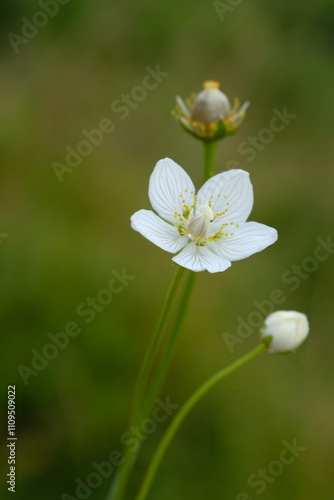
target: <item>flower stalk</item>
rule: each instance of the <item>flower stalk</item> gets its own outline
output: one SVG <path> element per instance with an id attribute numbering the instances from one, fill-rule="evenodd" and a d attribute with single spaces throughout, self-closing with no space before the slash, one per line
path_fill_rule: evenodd
<path id="1" fill-rule="evenodd" d="M 180 426 L 193 408 L 212 387 L 225 378 L 243 366 L 256 357 L 261 353 L 266 350 L 266 346 L 262 343 L 261 344 L 244 356 L 240 358 L 227 367 L 219 371 L 199 387 L 189 398 L 184 404 L 174 418 L 162 439 L 155 453 L 142 484 L 142 486 L 135 500 L 145 500 L 149 492 L 159 466 L 169 446 Z"/>
<path id="2" fill-rule="evenodd" d="M 181 298 L 173 327 L 170 333 L 167 344 L 164 351 L 155 375 L 152 381 L 152 384 L 146 400 L 145 408 L 142 417 L 149 415 L 153 407 L 154 401 L 162 388 L 167 372 L 169 368 L 179 334 L 189 305 L 195 282 L 196 274 L 188 270 L 188 277 L 185 286 L 182 298 Z"/>
<path id="3" fill-rule="evenodd" d="M 203 141 L 204 163 L 204 170 L 203 183 L 204 183 L 210 178 L 214 176 L 215 172 L 215 159 L 217 148 L 217 142 L 215 141 Z"/>
<path id="4" fill-rule="evenodd" d="M 194 286 L 196 275 L 195 273 L 188 271 L 188 277 L 184 287 L 183 295 L 180 300 L 173 327 L 169 335 L 166 346 L 154 377 L 152 377 L 152 384 L 146 397 L 145 396 L 145 390 L 150 372 L 155 360 L 158 351 L 163 341 L 164 334 L 175 298 L 179 286 L 186 270 L 184 268 L 178 267 L 166 297 L 155 333 L 153 336 L 141 367 L 136 388 L 130 425 L 138 426 L 142 420 L 149 417 L 155 401 L 164 382 L 175 348 L 178 336 L 189 305 L 191 296 Z M 131 453 L 129 447 L 125 454 L 123 464 L 117 475 L 107 498 L 109 500 L 122 500 L 127 486 L 130 475 L 135 464 L 141 447 L 141 442 L 136 451 Z"/>
<path id="5" fill-rule="evenodd" d="M 178 266 L 167 292 L 155 330 L 143 360 L 141 366 L 137 380 L 133 402 L 129 427 L 133 425 L 137 425 L 141 419 L 140 415 L 145 404 L 145 390 L 149 380 L 149 376 L 159 349 L 164 339 L 164 335 L 175 299 L 180 285 L 185 272 L 184 268 Z M 132 452 L 127 448 L 124 458 L 124 463 L 117 473 L 111 489 L 107 498 L 109 500 L 121 500 L 125 492 L 129 477 L 137 459 L 141 446 L 139 445 L 136 451 Z M 149 410 L 146 416 L 149 416 Z"/>
<path id="6" fill-rule="evenodd" d="M 143 360 L 141 366 L 136 385 L 135 393 L 132 410 L 132 415 L 131 422 L 137 418 L 139 409 L 143 403 L 143 399 L 150 372 L 152 369 L 155 357 L 162 344 L 167 325 L 179 286 L 185 273 L 185 269 L 177 265 L 177 269 L 175 273 L 165 298 L 157 325 Z"/>

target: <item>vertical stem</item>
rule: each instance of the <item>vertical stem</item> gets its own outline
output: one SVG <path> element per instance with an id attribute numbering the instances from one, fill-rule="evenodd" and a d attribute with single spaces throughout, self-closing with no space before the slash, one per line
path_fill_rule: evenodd
<path id="1" fill-rule="evenodd" d="M 142 413 L 134 404 L 132 415 L 132 420 L 130 425 L 139 425 L 143 419 L 149 417 L 155 399 L 164 381 L 174 350 L 177 338 L 190 301 L 191 293 L 193 289 L 196 273 L 190 271 L 187 279 L 182 296 L 179 303 L 174 324 L 167 345 L 157 369 L 157 375 L 154 379 L 148 395 L 145 399 L 145 405 Z M 155 354 L 162 341 L 162 334 L 165 328 L 167 320 L 169 316 L 169 309 L 172 304 L 175 293 L 185 270 L 184 268 L 179 268 L 167 295 L 157 328 L 159 335 L 155 334 L 149 348 L 150 353 L 146 357 L 150 362 L 150 366 L 152 366 L 153 359 L 152 355 Z M 107 498 L 111 500 L 122 500 L 128 481 L 128 480 L 140 450 L 141 443 L 133 453 L 128 446 L 124 456 L 124 462 L 114 482 Z M 142 379 L 136 390 L 136 404 L 140 405 L 140 400 L 143 395 L 144 383 L 148 381 L 146 375 L 150 374 L 147 366 L 141 369 L 145 375 L 145 381 L 142 372 L 140 378 Z"/>
<path id="2" fill-rule="evenodd" d="M 180 426 L 186 417 L 192 409 L 199 401 L 214 385 L 250 361 L 266 349 L 265 345 L 262 342 L 260 345 L 244 356 L 240 358 L 230 365 L 217 373 L 210 378 L 196 390 L 184 404 L 181 408 L 168 428 L 159 445 L 150 465 L 139 493 L 134 500 L 145 500 L 149 492 L 158 468 L 165 453 L 168 447 Z"/>
<path id="3" fill-rule="evenodd" d="M 139 418 L 140 408 L 150 371 L 151 371 L 156 354 L 163 340 L 164 333 L 167 325 L 176 294 L 186 269 L 179 266 L 173 278 L 166 295 L 159 318 L 158 322 L 142 363 L 136 385 L 129 426 L 135 425 Z M 139 452 L 139 448 L 131 454 L 128 447 L 124 456 L 124 462 L 113 482 L 111 489 L 107 498 L 111 500 L 120 500 L 124 493 L 127 484 L 128 478 L 135 463 Z"/>
<path id="4" fill-rule="evenodd" d="M 165 300 L 153 335 L 143 360 L 141 366 L 136 385 L 134 400 L 132 410 L 132 414 L 131 423 L 136 419 L 148 379 L 149 374 L 153 364 L 154 358 L 162 342 L 168 319 L 171 311 L 171 307 L 175 299 L 176 293 L 185 271 L 185 268 L 178 266 L 165 298 Z"/>
<path id="5" fill-rule="evenodd" d="M 217 147 L 217 142 L 219 141 L 203 141 L 204 163 L 204 170 L 203 183 L 207 181 L 208 179 L 214 175 L 215 171 L 215 159 Z"/>
<path id="6" fill-rule="evenodd" d="M 184 293 L 179 305 L 174 324 L 161 360 L 157 369 L 157 372 L 153 380 L 146 402 L 144 411 L 142 416 L 144 417 L 150 414 L 155 400 L 161 389 L 165 379 L 175 348 L 176 342 L 188 308 L 195 281 L 196 277 L 196 273 L 188 270 L 188 278 L 184 289 Z"/>

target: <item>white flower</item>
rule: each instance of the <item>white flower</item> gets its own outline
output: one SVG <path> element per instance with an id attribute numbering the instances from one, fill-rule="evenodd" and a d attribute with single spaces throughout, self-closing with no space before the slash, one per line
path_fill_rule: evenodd
<path id="1" fill-rule="evenodd" d="M 181 266 L 196 272 L 206 270 L 212 273 L 223 271 L 231 266 L 231 262 L 245 258 L 264 249 L 276 241 L 277 233 L 275 229 L 255 222 L 245 222 L 251 211 L 253 204 L 253 191 L 248 172 L 241 170 L 231 170 L 212 177 L 203 185 L 196 197 L 194 185 L 186 172 L 171 159 L 165 158 L 157 163 L 150 178 L 149 187 L 149 197 L 153 208 L 158 215 L 148 210 L 140 210 L 131 217 L 131 227 L 165 251 L 177 254 L 172 260 Z"/>
<path id="2" fill-rule="evenodd" d="M 208 140 L 217 140 L 233 133 L 239 128 L 245 116 L 249 102 L 245 102 L 240 108 L 238 99 L 236 99 L 233 108 L 228 98 L 224 93 L 219 90 L 220 83 L 211 80 L 203 82 L 203 90 L 184 102 L 180 96 L 176 96 L 177 105 L 174 111 L 174 115 L 186 131 L 198 138 Z"/>
<path id="3" fill-rule="evenodd" d="M 270 314 L 266 319 L 263 327 L 261 331 L 261 338 L 264 340 L 268 347 L 268 351 L 272 353 L 288 352 L 296 349 L 306 338 L 309 332 L 309 323 L 306 315 L 302 313 L 294 311 L 278 311 Z"/>

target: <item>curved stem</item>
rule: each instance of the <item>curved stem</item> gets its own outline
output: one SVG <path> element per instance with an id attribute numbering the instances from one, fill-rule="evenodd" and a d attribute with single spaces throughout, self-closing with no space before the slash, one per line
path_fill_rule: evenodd
<path id="1" fill-rule="evenodd" d="M 208 179 L 214 175 L 215 171 L 215 158 L 217 146 L 217 141 L 203 141 L 204 161 L 204 170 L 203 183 L 207 181 Z"/>
<path id="2" fill-rule="evenodd" d="M 182 423 L 191 410 L 208 391 L 217 383 L 241 367 L 254 358 L 266 349 L 265 345 L 262 342 L 260 345 L 244 356 L 240 358 L 230 365 L 217 373 L 210 378 L 196 390 L 184 404 L 181 408 L 168 428 L 159 445 L 150 465 L 141 488 L 135 500 L 145 500 L 149 492 L 157 470 L 166 451 L 174 436 Z"/>

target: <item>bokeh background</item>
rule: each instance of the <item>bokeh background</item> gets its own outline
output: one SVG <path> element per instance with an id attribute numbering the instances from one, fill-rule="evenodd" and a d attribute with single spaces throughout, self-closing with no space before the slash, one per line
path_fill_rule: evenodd
<path id="1" fill-rule="evenodd" d="M 6 498 L 6 417 L 7 385 L 17 385 L 17 499 L 52 500 L 75 494 L 76 478 L 84 480 L 93 471 L 92 462 L 106 460 L 113 449 L 121 449 L 120 436 L 125 432 L 135 378 L 174 269 L 169 256 L 130 229 L 129 216 L 139 208 L 150 208 L 147 193 L 149 176 L 157 160 L 168 155 L 184 167 L 200 186 L 202 163 L 201 144 L 183 131 L 170 115 L 176 93 L 185 97 L 198 90 L 205 79 L 217 79 L 228 96 L 252 101 L 247 118 L 237 134 L 219 144 L 217 163 L 218 172 L 237 164 L 250 172 L 255 192 L 255 204 L 251 218 L 279 229 L 279 241 L 264 252 L 237 263 L 220 275 L 201 273 L 162 397 L 179 404 L 212 373 L 255 346 L 258 342 L 256 332 L 230 352 L 223 338 L 225 331 L 235 335 L 239 317 L 246 319 L 255 308 L 253 302 L 268 299 L 273 289 L 281 289 L 285 298 L 280 308 L 304 311 L 310 317 L 311 335 L 295 356 L 264 355 L 210 392 L 191 414 L 166 455 L 149 498 L 170 499 L 237 499 L 242 491 L 252 499 L 332 500 L 334 492 L 333 305 L 334 254 L 313 266 L 304 262 L 318 246 L 317 238 L 333 237 L 333 95 L 334 79 L 333 56 L 334 3 L 328 0 L 298 2 L 265 0 L 214 3 L 195 0 L 161 2 L 108 0 L 96 2 L 70 0 L 26 43 L 19 43 L 16 54 L 8 37 L 9 32 L 22 36 L 23 16 L 30 20 L 41 8 L 37 1 L 1 0 L 1 80 L 0 84 L 1 144 L 0 217 L 1 303 L 1 480 Z M 56 161 L 64 164 L 67 146 L 75 148 L 84 137 L 81 130 L 95 128 L 104 117 L 112 120 L 116 128 L 71 172 L 65 172 L 60 183 L 51 164 Z M 17 366 L 31 367 L 32 348 L 40 352 L 49 341 L 48 334 L 61 332 L 69 321 L 76 321 L 82 330 L 46 367 L 23 383 Z M 123 270 L 136 278 L 87 324 L 76 312 L 78 306 L 107 286 L 113 270 Z M 247 484 L 249 476 L 278 458 L 285 440 L 294 441 L 307 449 L 259 494 Z M 158 66 L 169 75 L 122 119 L 111 108 L 111 103 L 141 85 L 147 69 Z M 249 155 L 240 153 L 240 144 L 268 127 L 274 111 L 285 109 L 296 117 L 248 162 Z M 146 442 L 127 497 L 132 500 L 152 453 L 167 424 L 162 424 Z M 293 266 L 309 266 L 293 292 L 282 276 L 288 272 L 291 279 Z M 107 479 L 88 498 L 104 500 L 111 481 Z"/>

